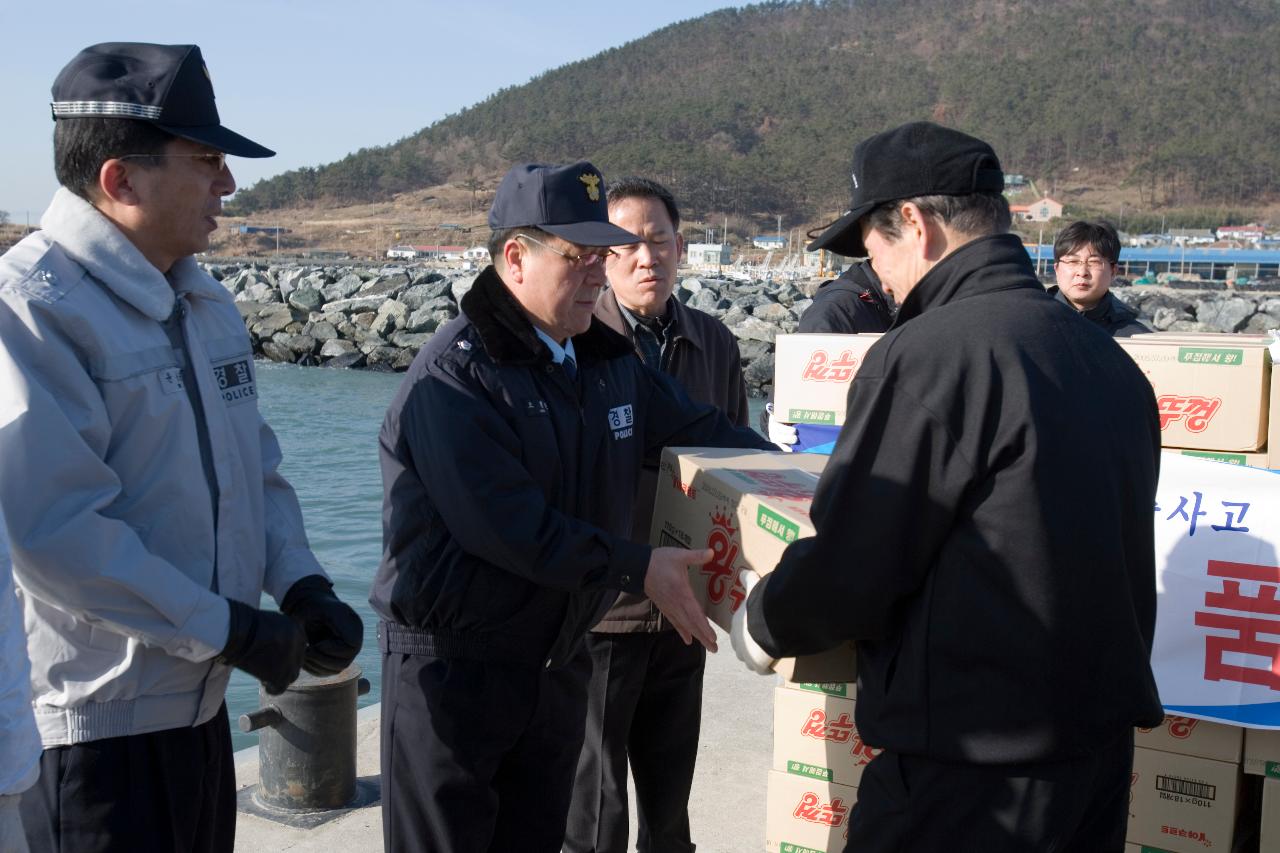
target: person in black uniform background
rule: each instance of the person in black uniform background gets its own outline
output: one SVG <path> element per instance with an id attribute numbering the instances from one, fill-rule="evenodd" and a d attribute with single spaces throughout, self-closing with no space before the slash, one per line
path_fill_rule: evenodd
<path id="1" fill-rule="evenodd" d="M 880 281 L 869 260 L 863 260 L 852 265 L 837 278 L 822 283 L 813 296 L 812 303 L 801 315 L 797 331 L 801 333 L 832 333 L 836 334 L 881 333 L 887 330 L 892 323 L 894 310 L 883 291 Z"/>
<path id="2" fill-rule="evenodd" d="M 489 215 L 491 265 L 461 300 L 462 314 L 438 331 L 416 357 L 387 413 L 379 440 L 384 484 L 384 552 L 369 601 L 381 618 L 383 823 L 387 851 L 560 851 L 584 725 L 590 664 L 581 640 L 621 591 L 646 594 L 682 637 L 715 650 L 715 634 L 689 588 L 687 567 L 707 562 L 712 553 L 629 542 L 638 475 L 668 444 L 773 448 L 752 430 L 734 427 L 716 407 L 693 403 L 679 386 L 635 357 L 631 342 L 592 317 L 609 248 L 639 237 L 609 223 L 602 176 L 589 162 L 562 166 L 514 166 L 502 180 Z"/>
<path id="3" fill-rule="evenodd" d="M 1112 225 L 1104 221 L 1076 221 L 1065 227 L 1054 242 L 1055 272 L 1057 284 L 1048 290 L 1057 300 L 1070 307 L 1114 337 L 1125 337 L 1152 331 L 1139 318 L 1133 309 L 1116 298 L 1109 290 L 1117 273 L 1121 246 L 1118 234 Z"/>
<path id="4" fill-rule="evenodd" d="M 849 390 L 849 415 L 815 493 L 811 514 L 817 535 L 789 545 L 776 569 L 753 585 L 732 632 L 735 650 L 757 672 L 772 658 L 814 653 L 854 639 L 858 649 L 857 727 L 867 745 L 884 749 L 863 775 L 845 849 L 858 852 L 949 849 L 961 838 L 965 849 L 1011 851 L 1120 851 L 1125 837 L 1134 727 L 1155 725 L 1163 714 L 1149 660 L 1155 622 L 1154 500 L 1159 464 L 1159 421 L 1152 389 L 1138 368 L 1100 328 L 1072 317 L 1046 294 L 1010 224 L 1000 165 L 990 145 L 955 130 L 920 121 L 871 137 L 855 147 L 852 210 L 810 246 L 869 258 L 900 309 L 893 328 L 871 347 Z M 1091 436 L 1087 461 L 1069 450 L 1082 434 Z"/>

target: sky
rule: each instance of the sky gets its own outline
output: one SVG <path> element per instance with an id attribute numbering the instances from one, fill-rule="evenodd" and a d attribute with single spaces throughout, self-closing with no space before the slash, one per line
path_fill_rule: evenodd
<path id="1" fill-rule="evenodd" d="M 228 160 L 240 187 L 293 168 L 329 163 L 361 148 L 388 144 L 482 100 L 502 87 L 524 84 L 539 73 L 632 41 L 666 25 L 738 4 L 728 0 L 645 0 L 633 4 L 582 0 L 362 0 L 200 0 L 46 0 L 47 4 L 0 0 L 0 29 L 6 36 L 0 59 L 0 206 L 14 223 L 35 225 L 57 187 L 52 165 L 51 85 L 60 70 L 80 49 L 99 42 L 130 41 L 199 45 L 212 79 L 222 124 L 278 152 L 276 158 Z"/>

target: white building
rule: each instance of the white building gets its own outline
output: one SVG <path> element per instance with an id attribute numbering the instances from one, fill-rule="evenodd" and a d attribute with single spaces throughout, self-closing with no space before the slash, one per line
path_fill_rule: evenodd
<path id="1" fill-rule="evenodd" d="M 767 250 L 779 250 L 785 248 L 786 244 L 786 239 L 780 236 L 771 236 L 759 235 L 752 238 L 754 247 Z"/>
<path id="2" fill-rule="evenodd" d="M 464 260 L 489 262 L 490 258 L 490 254 L 487 248 L 480 246 L 474 246 L 465 250 L 462 254 Z"/>
<path id="3" fill-rule="evenodd" d="M 726 243 L 715 244 L 711 243 L 690 243 L 687 248 L 687 263 L 693 267 L 716 267 L 729 264 L 731 259 L 731 247 Z"/>

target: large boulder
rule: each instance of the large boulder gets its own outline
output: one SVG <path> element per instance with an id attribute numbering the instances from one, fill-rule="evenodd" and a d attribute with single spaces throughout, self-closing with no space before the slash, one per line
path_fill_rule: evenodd
<path id="1" fill-rule="evenodd" d="M 289 347 L 274 340 L 267 340 L 262 343 L 262 353 L 269 359 L 276 362 L 285 363 L 292 363 L 295 357 L 294 353 Z"/>
<path id="2" fill-rule="evenodd" d="M 408 275 L 398 274 L 374 280 L 363 285 L 356 295 L 360 297 L 367 297 L 376 296 L 391 297 L 403 290 L 409 285 Z"/>
<path id="3" fill-rule="evenodd" d="M 439 327 L 439 322 L 433 309 L 421 307 L 410 314 L 404 326 L 404 330 L 411 333 L 428 333 L 433 332 Z"/>
<path id="4" fill-rule="evenodd" d="M 319 311 L 323 303 L 323 295 L 318 291 L 305 286 L 292 289 L 287 298 L 288 305 L 308 313 L 315 311 Z"/>
<path id="5" fill-rule="evenodd" d="M 450 281 L 439 277 L 434 280 L 421 283 L 416 283 L 403 291 L 397 298 L 411 310 L 416 310 L 426 303 L 450 293 Z"/>
<path id="6" fill-rule="evenodd" d="M 394 331 L 404 327 L 409 313 L 407 307 L 395 300 L 388 300 L 379 308 L 369 329 L 382 337 L 387 337 Z"/>
<path id="7" fill-rule="evenodd" d="M 1255 312 L 1255 305 L 1251 300 L 1236 297 L 1220 299 L 1207 299 L 1201 302 L 1196 317 L 1197 321 L 1213 331 L 1226 332 L 1236 332 L 1243 328 L 1247 321 Z"/>
<path id="8" fill-rule="evenodd" d="M 320 357 L 328 359 L 358 352 L 356 345 L 350 341 L 338 339 L 332 339 L 325 342 L 322 346 L 320 352 Z"/>
<path id="9" fill-rule="evenodd" d="M 327 312 L 339 311 L 348 314 L 365 311 L 376 311 L 386 299 L 380 295 L 371 297 L 360 297 L 335 300 L 324 304 L 321 310 Z"/>
<path id="10" fill-rule="evenodd" d="M 790 309 L 784 305 L 774 302 L 770 302 L 766 304 L 758 305 L 753 309 L 752 313 L 754 317 L 771 323 L 779 323 L 787 319 L 793 319 Z"/>
<path id="11" fill-rule="evenodd" d="M 730 331 L 739 339 L 754 340 L 772 343 L 779 332 L 778 326 L 759 319 L 750 315 L 738 323 L 730 327 Z"/>
<path id="12" fill-rule="evenodd" d="M 401 331 L 392 334 L 389 341 L 395 346 L 407 349 L 411 349 L 415 352 L 428 342 L 432 336 L 430 333 L 414 333 Z"/>
<path id="13" fill-rule="evenodd" d="M 749 388 L 758 388 L 772 384 L 774 376 L 774 357 L 772 353 L 766 353 L 763 357 L 753 360 L 745 367 L 743 372 L 744 380 Z"/>
<path id="14" fill-rule="evenodd" d="M 365 358 L 364 354 L 357 351 L 354 351 L 333 357 L 323 363 L 323 367 L 344 368 L 357 368 L 363 366 L 365 362 Z"/>
<path id="15" fill-rule="evenodd" d="M 745 339 L 739 339 L 738 342 L 739 351 L 741 360 L 745 363 L 752 362 L 771 353 L 772 349 L 769 343 L 761 341 Z"/>
<path id="16" fill-rule="evenodd" d="M 470 290 L 474 283 L 476 276 L 468 276 L 452 280 L 450 288 L 454 301 L 460 305 L 463 297 Z"/>
<path id="17" fill-rule="evenodd" d="M 321 320 L 307 324 L 302 333 L 312 336 L 317 341 L 322 343 L 333 340 L 338 339 L 338 333 L 335 325 L 328 321 Z"/>
<path id="18" fill-rule="evenodd" d="M 260 312 L 256 321 L 253 325 L 256 332 L 263 337 L 268 337 L 283 330 L 295 320 L 294 315 L 287 305 L 278 304 L 274 306 L 267 306 Z"/>
<path id="19" fill-rule="evenodd" d="M 686 304 L 690 307 L 714 315 L 723 314 L 731 305 L 730 301 L 719 296 L 715 290 L 710 288 L 700 288 L 695 292 L 681 291 L 688 296 Z"/>
<path id="20" fill-rule="evenodd" d="M 365 282 L 359 276 L 353 273 L 348 273 L 333 283 L 323 288 L 323 293 L 327 301 L 331 302 L 348 298 L 359 291 Z"/>

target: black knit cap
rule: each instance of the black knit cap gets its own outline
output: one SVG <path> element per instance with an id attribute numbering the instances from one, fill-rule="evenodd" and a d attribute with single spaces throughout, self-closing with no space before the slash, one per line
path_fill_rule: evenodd
<path id="1" fill-rule="evenodd" d="M 103 43 L 81 50 L 59 74 L 52 87 L 52 113 L 55 121 L 87 117 L 111 117 L 144 121 L 175 136 L 194 141 L 235 156 L 257 158 L 274 156 L 275 152 L 221 126 L 210 77 L 198 46 L 133 43 Z"/>
<path id="2" fill-rule="evenodd" d="M 989 144 L 973 136 L 930 122 L 913 122 L 870 137 L 856 145 L 853 156 L 852 197 L 849 211 L 833 223 L 807 247 L 809 251 L 824 249 L 846 256 L 866 256 L 859 220 L 878 205 L 892 201 L 930 195 L 965 195 L 983 192 L 1003 192 L 1004 176 L 996 154 Z"/>
<path id="3" fill-rule="evenodd" d="M 509 170 L 500 183 L 488 216 L 488 224 L 495 230 L 523 227 L 535 227 L 581 246 L 602 246 L 625 245 L 640 242 L 640 237 L 609 222 L 605 183 L 599 171 L 586 160 L 567 165 L 518 164 Z"/>

